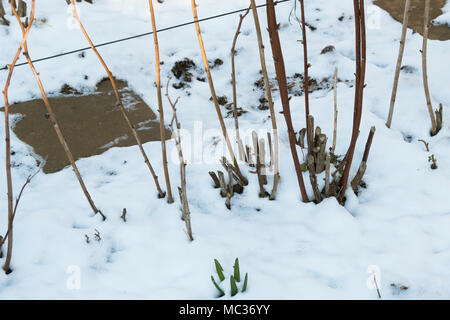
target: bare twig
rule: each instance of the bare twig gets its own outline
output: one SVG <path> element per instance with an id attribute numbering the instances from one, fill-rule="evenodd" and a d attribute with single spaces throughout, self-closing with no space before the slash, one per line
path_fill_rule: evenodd
<path id="1" fill-rule="evenodd" d="M 232 45 L 231 50 L 231 59 L 232 71 L 231 75 L 232 79 L 233 95 L 233 112 L 235 123 L 236 137 L 236 141 L 238 146 L 239 152 L 239 157 L 241 161 L 244 159 L 244 152 L 243 143 L 240 137 L 239 129 L 238 114 L 237 95 L 236 80 L 235 61 L 235 57 L 236 51 L 235 49 L 237 41 L 243 21 L 249 12 L 250 6 L 243 15 L 241 14 L 236 32 L 234 36 Z"/>
<path id="2" fill-rule="evenodd" d="M 332 146 L 330 150 L 331 153 L 334 154 L 336 146 L 337 132 L 337 123 L 338 111 L 337 92 L 338 71 L 338 67 L 335 67 L 334 80 L 333 88 L 334 92 L 334 124 L 333 135 Z"/>
<path id="3" fill-rule="evenodd" d="M 299 0 L 300 4 L 301 16 L 302 38 L 303 53 L 304 63 L 304 74 L 303 83 L 305 106 L 305 115 L 307 130 L 307 141 L 310 142 L 312 141 L 312 137 L 308 136 L 314 131 L 310 129 L 308 119 L 310 113 L 309 106 L 309 72 L 310 65 L 308 61 L 308 49 L 307 42 L 306 25 L 304 5 L 304 0 Z M 311 154 L 313 146 L 308 144 L 308 154 Z"/>
<path id="4" fill-rule="evenodd" d="M 376 288 L 379 299 L 381 299 L 381 295 L 378 285 L 375 274 L 374 277 L 374 281 Z"/>
<path id="5" fill-rule="evenodd" d="M 163 198 L 165 196 L 165 192 L 163 192 L 159 184 L 157 176 L 147 156 L 143 147 L 139 136 L 134 126 L 131 122 L 129 118 L 128 113 L 124 106 L 114 78 L 111 72 L 104 61 L 92 42 L 79 18 L 75 5 L 74 0 L 71 1 L 73 8 L 73 16 L 77 21 L 85 37 L 107 73 L 110 80 L 116 96 L 118 105 L 119 106 L 126 121 L 138 145 L 145 162 L 147 165 L 153 177 L 158 193 L 159 198 Z"/>
<path id="6" fill-rule="evenodd" d="M 401 37 L 399 51 L 396 68 L 395 73 L 393 86 L 390 103 L 390 107 L 388 117 L 386 125 L 389 129 L 391 126 L 394 108 L 396 97 L 400 72 L 403 56 L 405 45 L 408 25 L 408 21 L 410 12 L 410 6 L 411 2 L 410 0 L 406 0 L 405 5 L 403 19 L 403 24 Z"/>
<path id="7" fill-rule="evenodd" d="M 158 40 L 154 10 L 153 5 L 153 0 L 149 0 L 150 13 L 151 17 L 154 42 L 155 52 L 156 80 L 157 88 L 158 108 L 160 119 L 160 132 L 161 144 L 163 167 L 167 192 L 167 203 L 174 203 L 171 187 L 169 173 L 168 168 L 166 146 L 165 137 L 164 114 L 163 106 L 161 89 L 160 68 L 160 60 Z"/>
<path id="8" fill-rule="evenodd" d="M 427 152 L 430 152 L 429 145 L 429 143 L 422 139 L 417 140 L 420 142 L 424 142 L 423 143 L 425 146 Z"/>
<path id="9" fill-rule="evenodd" d="M 357 140 L 359 133 L 359 129 L 361 121 L 363 100 L 363 95 L 365 83 L 366 57 L 366 38 L 365 21 L 364 0 L 354 0 L 355 24 L 355 45 L 356 57 L 355 61 L 356 67 L 355 95 L 354 112 L 352 135 L 349 148 L 346 155 L 346 163 L 341 180 L 341 189 L 338 196 L 338 200 L 342 205 L 346 190 L 349 178 L 350 170 L 355 150 Z"/>
<path id="10" fill-rule="evenodd" d="M 437 134 L 437 124 L 435 116 L 433 110 L 428 83 L 427 66 L 427 43 L 429 31 L 429 20 L 430 4 L 430 0 L 425 0 L 424 19 L 423 45 L 422 46 L 422 68 L 423 82 L 426 100 L 427 106 L 431 121 L 432 127 L 431 132 L 432 137 Z"/>
<path id="11" fill-rule="evenodd" d="M 260 148 L 257 133 L 253 130 L 252 135 L 253 144 L 254 148 L 256 157 L 256 171 L 258 179 L 259 189 L 260 187 L 259 197 L 263 198 L 264 197 L 266 196 L 266 192 L 264 188 L 264 181 L 261 170 L 261 165 Z"/>
<path id="12" fill-rule="evenodd" d="M 16 214 L 19 202 L 26 187 L 37 174 L 39 173 L 43 166 L 44 162 L 42 162 L 38 169 L 32 174 L 28 176 L 19 193 L 17 198 L 16 199 L 13 211 L 12 219 L 14 223 L 14 221 Z M 0 253 L 2 248 L 4 243 L 8 237 L 10 233 L 11 229 L 8 227 L 7 231 L 5 234 L 5 236 L 1 237 L 0 242 Z"/>
<path id="13" fill-rule="evenodd" d="M 223 134 L 228 150 L 234 164 L 234 166 L 239 177 L 244 183 L 246 185 L 248 184 L 248 180 L 243 176 L 240 169 L 231 144 L 219 105 L 214 86 L 207 57 L 199 24 L 197 10 L 197 6 L 195 0 L 191 0 L 191 4 L 195 25 L 196 31 L 204 65 L 204 68 L 207 76 L 212 98 Z"/>
<path id="14" fill-rule="evenodd" d="M 124 207 L 123 210 L 122 214 L 120 218 L 125 222 L 127 221 L 126 217 L 127 211 L 126 207 L 125 209 Z"/>
<path id="15" fill-rule="evenodd" d="M 4 266 L 3 265 L 4 272 L 8 274 L 12 272 L 10 265 L 12 256 L 13 240 L 13 193 L 12 188 L 11 165 L 10 156 L 11 158 L 10 143 L 9 111 L 8 91 L 14 68 L 22 50 L 26 43 L 27 38 L 34 20 L 35 1 L 32 0 L 32 7 L 30 17 L 30 22 L 27 28 L 23 34 L 23 37 L 12 63 L 9 66 L 9 72 L 3 92 L 5 104 L 5 148 L 6 146 L 5 154 L 8 200 L 8 228 L 9 232 L 7 254 Z M 10 3 L 12 7 L 14 5 Z"/>
<path id="16" fill-rule="evenodd" d="M 89 193 L 81 175 L 76 164 L 73 156 L 68 144 L 65 139 L 59 126 L 55 115 L 46 94 L 41 80 L 40 79 L 40 74 L 36 70 L 31 59 L 28 51 L 27 42 L 25 42 L 24 47 L 24 55 L 37 82 L 39 88 L 46 108 L 53 126 L 58 137 L 60 143 L 63 148 L 70 163 L 73 169 L 81 187 L 91 207 L 95 214 L 99 214 L 104 221 L 106 218 L 102 212 L 95 205 Z M 12 10 L 18 21 L 21 28 L 23 34 L 25 34 L 25 27 L 17 13 L 12 6 Z"/>
<path id="17" fill-rule="evenodd" d="M 267 14 L 269 35 L 271 40 L 272 53 L 275 66 L 280 93 L 282 102 L 283 112 L 288 130 L 289 139 L 291 152 L 297 176 L 299 186 L 303 202 L 308 202 L 309 200 L 306 191 L 296 147 L 296 141 L 295 132 L 292 123 L 287 86 L 286 75 L 283 56 L 278 32 L 278 27 L 273 0 L 266 0 L 267 8 Z"/>
<path id="18" fill-rule="evenodd" d="M 372 143 L 376 128 L 373 126 L 370 131 L 369 134 L 366 144 L 365 149 L 361 163 L 357 173 L 351 182 L 351 186 L 355 193 L 357 193 L 358 187 L 361 182 L 366 170 L 367 166 L 367 162 L 369 153 Z"/>
<path id="19" fill-rule="evenodd" d="M 271 193 L 269 197 L 270 200 L 275 200 L 279 181 L 280 180 L 279 167 L 279 145 L 278 132 L 276 118 L 272 96 L 272 91 L 267 70 L 266 61 L 264 50 L 264 46 L 258 14 L 256 5 L 255 0 L 251 0 L 251 6 L 254 19 L 256 33 L 257 35 L 260 59 L 261 69 L 263 76 L 265 87 L 266 98 L 268 102 L 270 113 L 271 120 L 272 124 L 273 138 L 274 142 L 273 153 L 271 143 L 269 138 L 269 143 L 271 154 L 271 165 L 274 164 L 274 176 L 273 185 Z"/>
<path id="20" fill-rule="evenodd" d="M 6 13 L 2 2 L 4 0 L 0 0 L 0 24 L 7 25 L 9 25 L 9 21 L 5 18 Z"/>
<path id="21" fill-rule="evenodd" d="M 190 216 L 190 211 L 187 197 L 186 176 L 186 163 L 184 159 L 181 143 L 181 125 L 178 119 L 176 111 L 176 105 L 180 99 L 178 97 L 175 102 L 172 102 L 168 90 L 170 81 L 169 77 L 166 87 L 166 96 L 172 109 L 173 113 L 173 118 L 171 122 L 172 131 L 174 135 L 179 158 L 180 168 L 180 173 L 181 187 L 178 188 L 181 203 L 182 207 L 182 220 L 184 220 L 186 225 L 186 231 L 190 241 L 194 241 L 193 235 Z M 174 122 L 176 126 L 176 131 L 173 125 Z"/>

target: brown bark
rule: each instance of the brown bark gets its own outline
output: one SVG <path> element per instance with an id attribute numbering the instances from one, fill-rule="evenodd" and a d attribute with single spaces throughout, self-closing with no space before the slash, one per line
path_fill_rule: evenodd
<path id="1" fill-rule="evenodd" d="M 346 155 L 346 163 L 341 181 L 341 188 L 338 196 L 338 200 L 342 205 L 347 187 L 350 171 L 360 127 L 362 111 L 365 75 L 366 63 L 366 42 L 365 23 L 364 0 L 354 0 L 355 40 L 355 45 L 356 57 L 355 61 L 356 67 L 355 96 L 353 126 L 352 135 L 349 148 Z"/>
<path id="2" fill-rule="evenodd" d="M 151 17 L 154 43 L 155 53 L 156 80 L 157 87 L 158 109 L 159 114 L 160 118 L 160 130 L 161 146 L 163 166 L 167 192 L 167 202 L 170 203 L 174 202 L 171 189 L 170 178 L 168 168 L 166 147 L 165 136 L 164 115 L 164 111 L 163 107 L 161 87 L 160 70 L 160 57 L 159 52 L 158 37 L 156 27 L 156 22 L 153 5 L 153 0 L 149 0 L 150 13 Z"/>
<path id="3" fill-rule="evenodd" d="M 267 8 L 267 14 L 269 35 L 271 40 L 272 53 L 275 66 L 282 104 L 283 112 L 288 130 L 289 139 L 291 152 L 293 159 L 299 186 L 303 202 L 308 202 L 309 200 L 306 191 L 296 147 L 296 138 L 294 129 L 292 124 L 286 78 L 286 74 L 280 41 L 278 33 L 278 27 L 273 0 L 266 0 Z"/>
<path id="4" fill-rule="evenodd" d="M 302 38 L 303 53 L 304 63 L 304 73 L 303 86 L 304 90 L 305 110 L 305 117 L 307 133 L 308 137 L 307 138 L 308 142 L 312 141 L 312 137 L 309 136 L 313 131 L 314 129 L 310 129 L 308 119 L 310 113 L 309 106 L 309 69 L 310 65 L 308 61 L 308 50 L 307 43 L 306 26 L 304 4 L 304 0 L 299 0 L 300 4 L 301 16 Z M 312 153 L 312 145 L 308 145 L 308 154 Z"/>

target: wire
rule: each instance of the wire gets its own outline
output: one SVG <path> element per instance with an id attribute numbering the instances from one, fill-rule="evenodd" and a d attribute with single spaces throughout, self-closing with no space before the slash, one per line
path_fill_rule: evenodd
<path id="1" fill-rule="evenodd" d="M 113 44 L 130 40 L 151 35 L 154 33 L 152 32 L 143 33 L 127 37 L 106 42 L 93 46 L 97 48 Z M 93 49 L 90 47 L 87 47 L 78 49 L 37 59 L 32 61 L 33 63 L 52 59 L 76 53 Z M 241 9 L 220 14 L 197 20 L 200 22 L 211 20 L 238 13 L 246 11 L 249 8 Z M 182 27 L 196 23 L 196 21 L 190 21 L 188 22 L 164 28 L 157 30 L 157 33 L 174 29 Z M 276 4 L 287 2 L 291 0 L 279 0 L 274 2 L 275 6 Z M 23 62 L 15 65 L 15 67 L 19 67 L 28 64 L 27 62 Z M 8 64 L 0 69 L 0 71 L 7 70 L 8 68 Z M 258 8 L 267 6 L 265 4 L 255 6 Z"/>

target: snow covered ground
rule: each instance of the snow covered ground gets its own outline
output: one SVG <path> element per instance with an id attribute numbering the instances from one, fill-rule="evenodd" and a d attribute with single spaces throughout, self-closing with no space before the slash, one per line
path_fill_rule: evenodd
<path id="1" fill-rule="evenodd" d="M 429 137 L 430 123 L 421 79 L 421 36 L 409 30 L 403 64 L 410 66 L 411 74 L 402 71 L 392 129 L 385 127 L 401 29 L 401 25 L 368 0 L 368 59 L 364 108 L 352 177 L 361 158 L 370 126 L 377 128 L 364 179 L 368 186 L 357 197 L 348 189 L 345 208 L 332 198 L 318 205 L 301 203 L 289 148 L 284 118 L 277 112 L 281 144 L 281 181 L 276 202 L 258 198 L 257 176 L 244 171 L 250 182 L 244 193 L 233 198 L 231 212 L 225 207 L 217 189 L 213 189 L 208 172 L 222 167 L 209 156 L 214 150 L 214 138 L 219 136 L 217 119 L 206 82 L 194 81 L 187 92 L 170 88 L 172 97 L 181 96 L 178 109 L 182 127 L 190 133 L 191 149 L 187 138 L 185 152 L 191 154 L 187 172 L 188 193 L 195 242 L 188 242 L 180 216 L 179 199 L 172 205 L 156 198 L 156 189 L 137 147 L 111 149 L 101 155 L 77 161 L 78 166 L 97 205 L 109 218 L 104 222 L 93 214 L 70 167 L 54 174 L 39 173 L 25 191 L 15 220 L 12 274 L 0 273 L 0 299 L 22 298 L 211 299 L 217 295 L 209 276 L 215 273 L 213 259 L 217 258 L 229 274 L 236 257 L 240 260 L 241 270 L 249 274 L 248 291 L 235 297 L 247 299 L 378 299 L 371 280 L 375 272 L 383 299 L 450 298 L 448 282 L 450 275 L 450 140 L 449 117 L 450 93 L 448 87 L 450 42 L 429 41 L 429 80 L 434 107 L 444 104 L 444 126 L 437 136 Z M 335 66 L 339 66 L 339 77 L 344 80 L 354 80 L 354 29 L 352 1 L 306 0 L 306 18 L 317 30 L 308 30 L 311 76 L 319 79 L 332 76 Z M 81 18 L 95 43 L 99 43 L 149 31 L 151 27 L 146 0 L 97 0 L 93 6 L 86 3 L 80 4 Z M 153 44 L 151 36 L 103 47 L 99 50 L 115 76 L 125 80 L 155 111 L 157 102 Z M 261 92 L 255 91 L 253 83 L 258 80 L 260 67 L 253 21 L 250 14 L 244 22 L 238 42 L 237 68 L 238 100 L 247 113 L 240 117 L 241 130 L 270 130 L 269 112 L 256 109 Z M 29 39 L 30 56 L 34 59 L 87 46 L 81 31 L 72 27 L 69 11 L 64 1 L 37 0 L 36 15 L 52 27 L 38 24 L 32 29 Z M 47 92 L 57 92 L 65 82 L 79 90 L 93 87 L 105 74 L 93 53 L 88 50 L 84 59 L 75 54 L 36 64 Z M 239 16 L 235 15 L 200 23 L 209 60 L 220 58 L 225 63 L 212 71 L 218 95 L 232 96 L 230 50 Z M 162 64 L 162 83 L 166 82 L 175 61 L 188 57 L 201 67 L 201 57 L 193 25 L 160 33 L 159 39 Z M 299 25 L 287 22 L 293 3 L 283 3 L 276 7 L 288 76 L 303 72 Z M 339 117 L 336 154 L 346 153 L 352 126 L 354 88 L 342 82 L 338 86 Z M 14 195 L 36 166 L 32 149 L 12 135 Z M 161 4 L 155 3 L 158 29 L 192 20 L 190 1 L 168 0 Z M 23 66 L 15 70 L 9 94 L 11 103 L 41 97 L 29 67 Z M 321 90 L 311 96 L 311 113 L 330 138 L 333 126 L 333 91 Z M 10 63 L 22 38 L 17 23 L 11 19 L 11 27 L 0 26 L 0 66 Z M 246 7 L 247 0 L 197 0 L 200 18 Z M 305 127 L 303 96 L 291 99 L 292 116 L 296 130 Z M 159 142 L 150 142 L 145 148 L 164 185 Z M 3 235 L 7 225 L 6 180 L 0 179 L 0 230 Z M 174 195 L 179 182 L 179 170 L 175 155 L 169 163 Z M 270 77 L 274 74 L 267 32 L 263 32 Z M 427 157 L 435 154 L 438 170 L 431 170 Z M 336 51 L 321 56 L 320 51 L 327 45 L 335 45 Z M 0 150 L 4 150 L 4 124 L 0 121 Z M 266 28 L 265 9 L 259 9 L 261 24 Z M 280 97 L 274 93 L 276 111 L 281 111 Z M 126 224 L 119 218 L 125 206 L 128 212 Z M 3 88 L 7 73 L 0 70 L 0 83 Z M 429 141 L 430 150 L 428 154 L 419 139 Z M 171 158 L 176 145 L 170 140 L 168 147 Z M 307 174 L 304 175 L 309 194 L 313 195 Z M 233 129 L 233 119 L 226 118 L 228 129 Z M 100 232 L 102 241 L 95 241 L 95 229 Z M 80 286 L 72 280 L 79 274 Z M 6 165 L 2 155 L 0 169 Z M 87 245 L 85 233 L 92 239 Z"/>

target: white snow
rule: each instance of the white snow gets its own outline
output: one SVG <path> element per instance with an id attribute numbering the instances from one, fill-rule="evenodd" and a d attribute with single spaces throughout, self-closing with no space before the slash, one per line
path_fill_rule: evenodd
<path id="1" fill-rule="evenodd" d="M 450 140 L 449 117 L 450 93 L 448 86 L 450 42 L 429 41 L 429 77 L 433 106 L 444 105 L 444 127 L 436 137 L 429 137 L 430 123 L 422 84 L 420 48 L 423 38 L 409 29 L 403 64 L 415 68 L 415 72 L 401 74 L 392 130 L 385 126 L 402 25 L 366 0 L 371 26 L 368 30 L 368 60 L 363 117 L 352 172 L 352 177 L 360 161 L 369 129 L 374 124 L 377 128 L 365 177 L 367 187 L 357 197 L 348 189 L 346 207 L 341 207 L 333 197 L 317 205 L 301 203 L 291 156 L 278 91 L 274 96 L 281 142 L 280 153 L 281 182 L 276 202 L 258 198 L 257 177 L 242 167 L 250 182 L 244 193 L 233 198 L 231 212 L 213 186 L 207 171 L 221 169 L 220 164 L 208 158 L 210 153 L 220 151 L 221 143 L 214 147 L 213 137 L 219 137 L 218 123 L 207 83 L 196 81 L 187 90 L 190 94 L 170 88 L 172 99 L 181 96 L 177 111 L 182 127 L 192 135 L 186 141 L 188 195 L 195 241 L 190 243 L 185 235 L 178 197 L 172 206 L 156 198 L 156 189 L 137 147 L 113 148 L 101 155 L 76 161 L 97 206 L 109 217 L 105 222 L 93 214 L 70 167 L 54 174 L 39 173 L 25 190 L 14 224 L 13 274 L 0 273 L 0 299 L 75 298 L 212 299 L 217 295 L 209 277 L 215 274 L 213 259 L 217 258 L 230 275 L 235 258 L 239 256 L 241 271 L 249 274 L 248 291 L 235 297 L 249 299 L 299 299 L 303 298 L 340 299 L 378 299 L 372 285 L 373 270 L 378 270 L 377 281 L 384 299 L 450 298 L 447 280 L 450 276 L 450 203 L 448 192 L 450 185 Z M 352 1 L 306 1 L 306 20 L 318 30 L 307 30 L 312 78 L 332 77 L 336 65 L 341 79 L 353 81 L 354 75 L 354 32 Z M 94 5 L 80 4 L 82 22 L 96 44 L 152 30 L 146 0 L 97 0 Z M 124 80 L 156 111 L 155 74 L 153 40 L 151 36 L 99 48 L 113 75 Z M 243 23 L 236 60 L 239 104 L 248 112 L 239 118 L 242 131 L 270 130 L 269 112 L 256 109 L 261 92 L 253 90 L 260 68 L 252 14 Z M 87 46 L 81 31 L 70 27 L 70 14 L 64 1 L 37 1 L 36 15 L 52 27 L 36 24 L 29 37 L 30 56 L 35 59 Z M 35 64 L 48 93 L 56 93 L 65 82 L 76 89 L 91 88 L 106 75 L 94 54 L 88 50 L 84 59 L 75 54 Z M 230 50 L 239 15 L 234 15 L 201 23 L 208 59 L 221 58 L 225 64 L 212 70 L 218 95 L 232 96 Z M 193 24 L 159 34 L 162 64 L 162 81 L 164 85 L 175 61 L 188 57 L 203 66 Z M 276 6 L 286 67 L 288 75 L 304 72 L 299 26 L 287 22 L 292 3 L 283 3 Z M 352 127 L 354 88 L 344 83 L 338 83 L 339 117 L 336 153 L 343 154 L 347 151 Z M 32 149 L 12 134 L 14 196 L 36 166 Z M 155 5 L 158 29 L 193 20 L 189 1 L 169 0 Z M 318 91 L 311 96 L 311 112 L 331 141 L 333 122 L 333 91 Z M 41 96 L 28 66 L 15 68 L 9 95 L 11 103 Z M 0 66 L 10 63 L 22 38 L 18 24 L 12 18 L 10 28 L 0 26 Z M 200 18 L 246 7 L 248 0 L 197 0 Z M 164 186 L 159 142 L 149 142 L 144 147 Z M 305 127 L 303 96 L 290 99 L 295 130 Z M 174 196 L 179 183 L 179 169 L 172 139 L 168 143 L 170 172 Z M 4 235 L 7 225 L 6 179 L 0 179 L 0 230 Z M 270 77 L 275 77 L 268 36 L 263 32 Z M 66 285 L 74 277 L 68 272 L 80 270 L 80 289 Z M 0 150 L 4 150 L 4 123 L 0 121 Z M 319 55 L 327 44 L 337 47 L 334 53 Z M 428 158 L 433 153 L 439 168 L 431 171 Z M 262 30 L 266 30 L 265 9 L 259 9 Z M 408 290 L 400 292 L 391 287 L 391 283 L 408 286 Z M 167 125 L 171 117 L 168 103 L 164 99 Z M 430 143 L 430 154 L 417 139 L 424 139 Z M 119 218 L 125 206 L 128 212 L 126 224 Z M 0 84 L 3 89 L 7 73 L 0 70 Z M 304 174 L 309 195 L 313 196 L 308 176 Z M 95 241 L 95 229 L 101 233 L 102 241 Z M 226 118 L 227 127 L 232 131 L 233 119 Z M 1 156 L 0 167 L 4 175 L 5 159 Z M 85 243 L 85 233 L 90 237 L 90 244 Z M 194 140 L 201 131 L 204 138 Z"/>
<path id="2" fill-rule="evenodd" d="M 443 8 L 442 7 L 443 14 L 435 19 L 433 22 L 436 24 L 445 24 L 449 25 L 450 23 L 450 3 L 448 0 Z"/>

